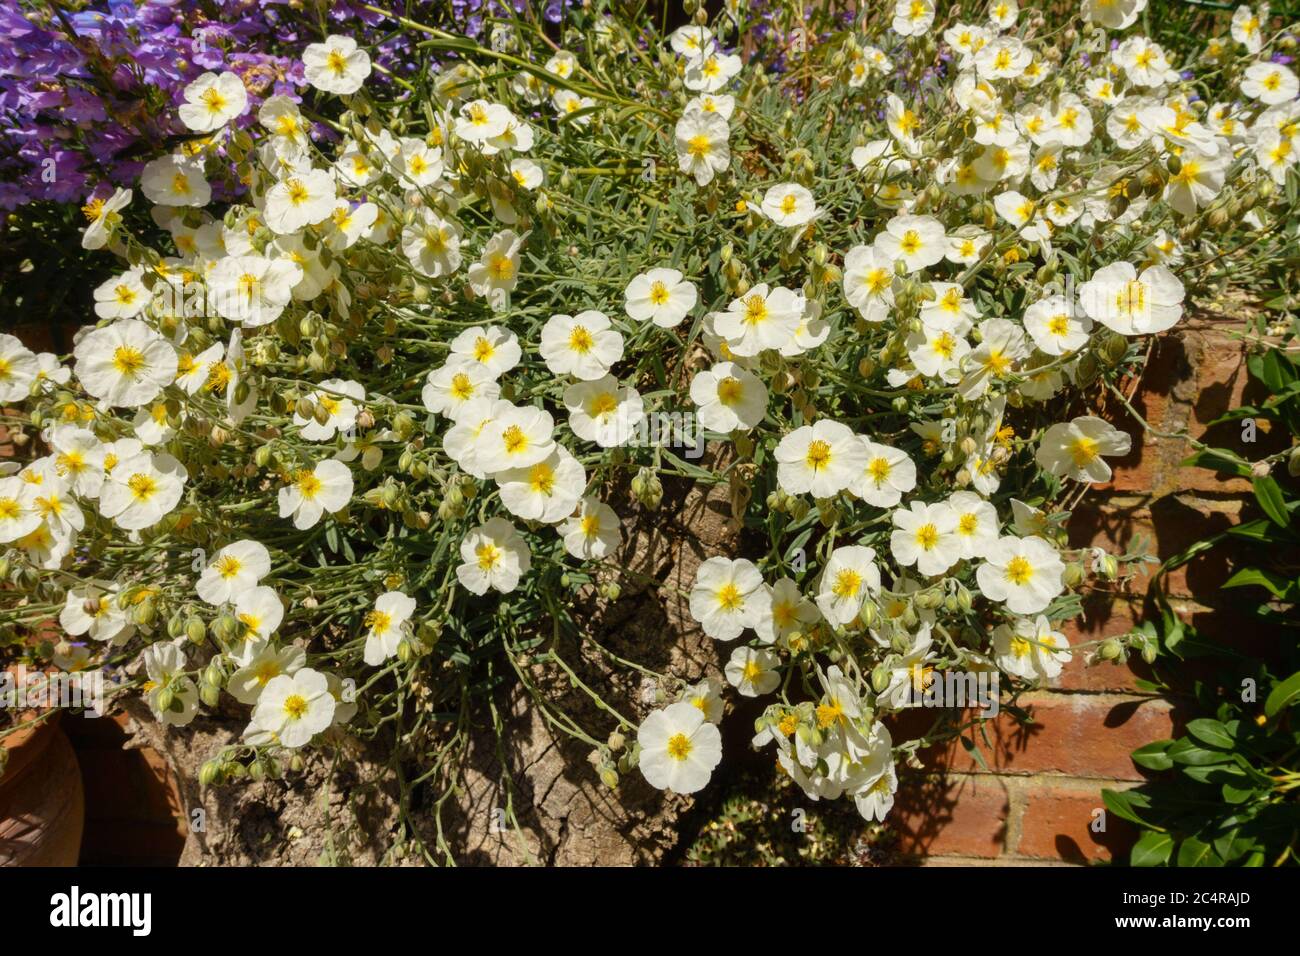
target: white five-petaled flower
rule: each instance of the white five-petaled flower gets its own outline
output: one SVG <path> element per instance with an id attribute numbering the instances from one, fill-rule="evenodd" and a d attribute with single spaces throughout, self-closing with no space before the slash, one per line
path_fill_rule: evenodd
<path id="1" fill-rule="evenodd" d="M 196 591 L 201 600 L 213 605 L 219 605 L 233 601 L 242 593 L 256 586 L 270 571 L 271 565 L 269 552 L 265 546 L 255 540 L 244 539 L 225 546 L 217 552 L 201 574 L 196 586 Z"/>
<path id="2" fill-rule="evenodd" d="M 74 373 L 86 392 L 108 406 L 134 408 L 148 403 L 175 379 L 178 366 L 177 352 L 166 339 L 143 322 L 135 319 L 125 319 L 91 332 L 76 345 Z"/>
<path id="3" fill-rule="evenodd" d="M 463 586 L 473 594 L 483 595 L 491 588 L 503 593 L 509 593 L 516 588 L 522 575 L 529 571 L 531 560 L 527 545 L 512 524 L 505 518 L 498 516 L 475 528 L 464 538 L 460 546 L 461 563 L 456 570 L 457 578 Z"/>
<path id="4" fill-rule="evenodd" d="M 771 186 L 766 192 L 760 206 L 761 212 L 778 225 L 789 228 L 797 228 L 810 222 L 817 214 L 816 202 L 811 192 L 803 186 L 791 182 Z"/>
<path id="5" fill-rule="evenodd" d="M 957 534 L 958 516 L 948 503 L 925 503 L 913 500 L 908 508 L 898 508 L 890 515 L 895 528 L 890 537 L 891 552 L 900 566 L 915 566 L 920 574 L 930 576 L 941 575 L 962 558 L 962 545 Z"/>
<path id="6" fill-rule="evenodd" d="M 846 425 L 824 418 L 812 425 L 801 427 L 782 438 L 774 453 L 778 465 L 777 478 L 779 486 L 789 494 L 811 493 L 815 498 L 829 498 L 853 485 L 859 478 L 867 463 L 867 451 L 862 442 Z"/>
<path id="7" fill-rule="evenodd" d="M 270 680 L 258 699 L 251 718 L 250 730 L 271 735 L 271 739 L 284 747 L 292 749 L 304 746 L 317 734 L 329 727 L 333 720 L 336 704 L 325 675 L 305 666 L 291 675 L 282 674 Z"/>
<path id="8" fill-rule="evenodd" d="M 697 570 L 696 579 L 689 598 L 690 613 L 707 635 L 718 640 L 729 641 L 739 637 L 744 629 L 756 627 L 762 616 L 767 598 L 761 575 L 755 565 L 749 560 L 714 557 L 703 562 Z"/>
<path id="9" fill-rule="evenodd" d="M 571 375 L 583 381 L 592 381 L 604 377 L 623 354 L 623 339 L 621 334 L 613 328 L 609 318 L 599 311 L 587 310 L 575 315 L 553 315 L 542 328 L 539 350 L 550 371 L 556 375 Z"/>
<path id="10" fill-rule="evenodd" d="M 694 793 L 705 786 L 722 756 L 721 736 L 717 727 L 706 720 L 704 711 L 687 701 L 680 701 L 663 709 L 654 711 L 647 716 L 639 728 L 637 738 L 640 753 L 638 765 L 643 776 L 652 786 L 680 794 Z"/>
<path id="11" fill-rule="evenodd" d="M 363 654 L 364 663 L 376 666 L 397 655 L 399 644 L 409 631 L 409 620 L 416 609 L 416 600 L 400 591 L 387 591 L 377 599 L 372 610 L 367 613 L 364 620 L 366 639 Z"/>
<path id="12" fill-rule="evenodd" d="M 560 524 L 558 530 L 563 540 L 565 549 L 571 555 L 581 560 L 601 560 L 618 548 L 621 542 L 621 528 L 618 516 L 613 508 L 594 497 L 586 497 L 581 500 L 577 512 Z"/>
<path id="13" fill-rule="evenodd" d="M 358 48 L 356 41 L 349 37 L 329 35 L 325 42 L 310 44 L 303 52 L 304 75 L 308 83 L 320 91 L 342 95 L 352 94 L 360 89 L 371 70 L 370 58 L 367 52 Z"/>
<path id="14" fill-rule="evenodd" d="M 976 577 L 981 592 L 991 600 L 1004 602 L 1011 611 L 1018 614 L 1033 614 L 1044 610 L 1056 596 L 1064 591 L 1063 575 L 1065 568 L 1056 550 L 1049 542 L 1038 536 L 1018 537 L 1004 535 L 985 549 L 985 562 L 977 568 Z"/>
<path id="15" fill-rule="evenodd" d="M 662 328 L 672 328 L 680 324 L 697 303 L 698 295 L 695 286 L 684 278 L 680 271 L 668 268 L 655 268 L 634 277 L 625 289 L 625 310 L 629 317 L 637 321 L 650 321 Z"/>
<path id="16" fill-rule="evenodd" d="M 1167 267 L 1158 265 L 1147 268 L 1139 276 L 1133 264 L 1117 261 L 1097 271 L 1079 290 L 1080 304 L 1087 315 L 1114 331 L 1124 335 L 1154 334 L 1172 327 L 1182 315 L 1183 285 Z"/>
<path id="17" fill-rule="evenodd" d="M 694 177 L 698 186 L 707 186 L 717 173 L 725 172 L 730 163 L 729 129 L 727 120 L 718 113 L 696 109 L 686 111 L 676 124 L 674 132 L 675 146 L 680 170 Z"/>
<path id="18" fill-rule="evenodd" d="M 1080 481 L 1095 483 L 1109 481 L 1112 469 L 1102 456 L 1124 456 L 1131 450 L 1131 436 L 1096 416 L 1080 416 L 1067 423 L 1058 423 L 1050 426 L 1042 436 L 1035 460 L 1051 474 Z"/>
<path id="19" fill-rule="evenodd" d="M 854 545 L 836 548 L 826 563 L 821 574 L 815 606 L 832 625 L 847 626 L 857 617 L 865 600 L 879 591 L 881 586 L 880 572 L 875 560 L 876 554 L 873 548 Z"/>
<path id="20" fill-rule="evenodd" d="M 762 421 L 767 409 L 768 391 L 760 377 L 733 362 L 721 362 L 708 369 L 699 371 L 692 380 L 690 387 L 690 399 L 698 406 L 700 423 L 707 429 L 723 433 L 754 428 Z"/>
<path id="21" fill-rule="evenodd" d="M 352 498 L 353 480 L 350 469 L 342 462 L 332 458 L 321 461 L 312 468 L 302 467 L 289 476 L 289 483 L 278 491 L 279 517 L 292 517 L 295 528 L 303 530 L 313 527 L 325 513 L 336 513 L 345 507 Z"/>
<path id="22" fill-rule="evenodd" d="M 221 128 L 234 119 L 244 113 L 247 108 L 247 92 L 243 82 L 237 74 L 226 70 L 219 75 L 211 72 L 203 74 L 186 87 L 183 94 L 186 102 L 178 108 L 178 114 L 188 128 L 197 132 L 210 132 Z"/>

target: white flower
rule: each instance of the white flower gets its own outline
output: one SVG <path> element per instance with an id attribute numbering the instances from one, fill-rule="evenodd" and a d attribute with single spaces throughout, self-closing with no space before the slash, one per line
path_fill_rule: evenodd
<path id="1" fill-rule="evenodd" d="M 1055 679 L 1061 672 L 1064 665 L 1072 660 L 1067 639 L 1062 633 L 1053 629 L 1045 616 L 1039 614 L 1036 619 L 1018 618 L 1011 624 L 1000 625 L 993 632 L 993 645 L 998 667 L 1010 675 L 1033 681 Z"/>
<path id="2" fill-rule="evenodd" d="M 234 656 L 240 665 L 227 683 L 227 689 L 235 699 L 244 704 L 256 704 L 271 681 L 284 675 L 293 675 L 305 666 L 305 652 L 301 647 L 293 646 L 281 649 L 274 646 L 268 641 L 246 639 Z"/>
<path id="3" fill-rule="evenodd" d="M 214 308 L 222 317 L 250 328 L 269 324 L 276 319 L 292 299 L 294 287 L 303 279 L 303 269 L 288 258 L 267 258 L 257 255 L 223 257 L 212 269 L 207 278 L 209 294 Z"/>
<path id="4" fill-rule="evenodd" d="M 834 549 L 820 576 L 816 606 L 831 625 L 846 626 L 852 623 L 861 610 L 864 599 L 880 591 L 881 579 L 874 549 L 860 546 L 847 546 Z"/>
<path id="5" fill-rule="evenodd" d="M 731 301 L 726 312 L 716 314 L 714 325 L 715 331 L 726 339 L 728 346 L 736 356 L 752 357 L 767 349 L 779 350 L 787 346 L 796 334 L 805 309 L 804 295 L 784 287 L 769 288 L 765 282 L 752 287 L 742 296 Z"/>
<path id="6" fill-rule="evenodd" d="M 935 6 L 931 0 L 896 0 L 892 22 L 892 29 L 902 37 L 921 36 L 928 32 L 935 18 Z"/>
<path id="7" fill-rule="evenodd" d="M 850 249 L 844 260 L 843 289 L 846 300 L 868 322 L 882 322 L 887 319 L 894 306 L 897 280 L 893 260 L 873 246 L 857 245 Z"/>
<path id="8" fill-rule="evenodd" d="M 186 87 L 183 94 L 186 102 L 179 106 L 178 113 L 181 119 L 189 129 L 199 132 L 210 132 L 221 128 L 247 110 L 247 92 L 243 82 L 237 74 L 227 71 L 219 75 L 209 72 L 203 74 Z"/>
<path id="9" fill-rule="evenodd" d="M 735 100 L 733 96 L 722 94 L 700 94 L 688 101 L 684 109 L 684 113 L 696 110 L 716 114 L 725 120 L 730 120 L 735 108 Z"/>
<path id="10" fill-rule="evenodd" d="M 987 80 L 1002 80 L 1013 79 L 1021 75 L 1033 60 L 1032 52 L 1014 37 L 998 37 L 981 48 L 974 58 L 975 69 L 980 77 Z"/>
<path id="11" fill-rule="evenodd" d="M 64 607 L 59 614 L 59 623 L 66 633 L 73 636 L 85 635 L 96 641 L 106 642 L 117 647 L 125 644 L 136 630 L 127 610 L 119 607 L 117 601 L 117 590 L 111 586 L 104 586 L 92 581 L 68 591 Z"/>
<path id="12" fill-rule="evenodd" d="M 712 181 L 716 173 L 724 172 L 730 163 L 729 130 L 727 120 L 719 114 L 700 110 L 687 110 L 676 124 L 674 133 L 677 156 L 680 170 L 693 176 L 699 186 L 706 186 Z"/>
<path id="13" fill-rule="evenodd" d="M 538 163 L 525 157 L 518 157 L 510 161 L 509 168 L 512 180 L 522 189 L 533 190 L 544 183 L 544 170 Z"/>
<path id="14" fill-rule="evenodd" d="M 687 25 L 677 28 L 669 37 L 669 43 L 674 52 L 686 58 L 693 58 L 703 53 L 712 37 L 712 33 L 706 26 L 692 25 Z"/>
<path id="15" fill-rule="evenodd" d="M 280 598 L 272 588 L 265 586 L 256 586 L 236 593 L 233 598 L 234 615 L 243 628 L 242 638 L 247 647 L 251 642 L 260 642 L 268 640 L 281 624 L 284 614 L 284 606 Z"/>
<path id="16" fill-rule="evenodd" d="M 416 607 L 416 600 L 399 591 L 387 591 L 378 598 L 373 609 L 365 615 L 366 636 L 363 659 L 366 664 L 376 666 L 397 655 L 399 643 L 410 630 L 408 622 Z"/>
<path id="17" fill-rule="evenodd" d="M 965 296 L 963 287 L 957 282 L 929 282 L 929 288 L 935 298 L 922 301 L 920 313 L 921 322 L 930 329 L 951 331 L 961 335 L 969 331 L 974 320 L 979 319 L 979 310 L 972 300 Z"/>
<path id="18" fill-rule="evenodd" d="M 902 450 L 860 437 L 866 456 L 865 466 L 848 490 L 860 499 L 876 507 L 891 508 L 898 504 L 903 494 L 913 489 L 916 484 L 916 468 L 909 456 Z"/>
<path id="19" fill-rule="evenodd" d="M 460 115 L 455 124 L 455 132 L 458 137 L 470 143 L 482 144 L 489 140 L 503 136 L 515 118 L 507 107 L 480 99 L 476 99 L 460 106 Z"/>
<path id="20" fill-rule="evenodd" d="M 270 571 L 271 565 L 269 552 L 265 546 L 255 540 L 243 539 L 221 548 L 205 568 L 196 584 L 196 592 L 201 600 L 216 606 L 233 601 L 241 594 L 255 587 Z"/>
<path id="21" fill-rule="evenodd" d="M 571 375 L 586 382 L 603 378 L 623 354 L 623 338 L 612 326 L 609 318 L 599 311 L 589 310 L 575 315 L 553 315 L 542 328 L 539 350 L 549 370 L 556 375 Z"/>
<path id="22" fill-rule="evenodd" d="M 955 535 L 960 547 L 960 556 L 964 559 L 982 558 L 988 547 L 998 539 L 999 522 L 997 512 L 993 505 L 973 492 L 957 491 L 950 496 L 947 503 L 956 518 Z"/>
<path id="23" fill-rule="evenodd" d="M 607 375 L 594 381 L 576 383 L 567 387 L 563 395 L 563 401 L 569 412 L 569 425 L 576 437 L 588 441 L 593 441 L 602 447 L 616 447 L 628 443 L 645 417 L 643 402 L 638 392 L 630 387 L 620 387 L 615 376 Z"/>
<path id="24" fill-rule="evenodd" d="M 723 54 L 711 43 L 708 48 L 688 61 L 682 81 L 688 90 L 704 93 L 714 93 L 719 91 L 735 76 L 741 71 L 743 64 L 739 56 L 732 54 Z"/>
<path id="25" fill-rule="evenodd" d="M 549 457 L 555 446 L 553 438 L 554 421 L 548 412 L 532 406 L 512 406 L 494 411 L 494 417 L 481 431 L 476 442 L 475 457 L 480 467 L 490 474 L 513 468 L 527 467 Z"/>
<path id="26" fill-rule="evenodd" d="M 169 206 L 190 206 L 201 207 L 207 205 L 211 198 L 211 188 L 204 177 L 202 161 L 173 155 L 166 155 L 153 160 L 145 165 L 141 174 L 141 187 L 147 199 L 156 205 Z"/>
<path id="27" fill-rule="evenodd" d="M 1099 270 L 1079 288 L 1080 305 L 1091 318 L 1116 332 L 1126 335 L 1151 334 L 1169 329 L 1182 317 L 1183 285 L 1167 267 L 1159 265 L 1145 269 L 1139 277 L 1133 264 L 1118 261 Z"/>
<path id="28" fill-rule="evenodd" d="M 351 94 L 359 90 L 372 70 L 369 55 L 358 47 L 356 41 L 348 37 L 329 35 L 324 43 L 314 43 L 307 46 L 303 53 L 304 75 L 309 84 L 321 91 L 341 95 Z"/>
<path id="29" fill-rule="evenodd" d="M 645 718 L 638 731 L 639 767 L 643 776 L 652 786 L 681 794 L 694 793 L 705 786 L 722 756 L 721 736 L 717 727 L 706 720 L 703 710 L 686 701 L 680 701 L 666 708 L 654 711 Z"/>
<path id="30" fill-rule="evenodd" d="M 948 503 L 925 503 L 913 500 L 909 509 L 899 508 L 892 513 L 891 518 L 895 528 L 890 537 L 891 552 L 900 566 L 915 566 L 920 574 L 930 576 L 941 575 L 962 557 L 962 543 L 957 534 L 958 517 Z"/>
<path id="31" fill-rule="evenodd" d="M 695 286 L 684 279 L 682 273 L 674 269 L 656 268 L 632 278 L 625 291 L 625 309 L 629 317 L 637 321 L 650 321 L 662 328 L 672 328 L 680 324 L 697 302 L 698 296 Z"/>
<path id="32" fill-rule="evenodd" d="M 434 186 L 446 171 L 441 148 L 429 146 L 425 140 L 416 138 L 401 139 L 400 154 L 394 158 L 400 165 L 399 179 L 404 183 L 417 189 Z M 421 207 L 428 213 L 427 207 Z"/>
<path id="33" fill-rule="evenodd" d="M 771 644 L 795 631 L 802 631 L 819 620 L 821 615 L 816 605 L 804 596 L 792 578 L 784 577 L 768 588 L 768 599 L 765 603 L 762 618 L 754 629 L 763 643 Z"/>
<path id="34" fill-rule="evenodd" d="M 690 399 L 698 406 L 700 423 L 707 429 L 722 433 L 755 428 L 763 419 L 768 405 L 768 392 L 761 378 L 732 362 L 721 362 L 709 369 L 696 373 L 690 385 Z"/>
<path id="35" fill-rule="evenodd" d="M 1081 416 L 1068 423 L 1053 424 L 1044 434 L 1035 457 L 1038 464 L 1053 475 L 1081 481 L 1096 483 L 1108 481 L 1112 474 L 1111 469 L 1101 456 L 1124 456 L 1131 450 L 1131 437 L 1102 419 L 1092 416 Z"/>
<path id="36" fill-rule="evenodd" d="M 456 568 L 457 579 L 471 594 L 482 595 L 490 588 L 508 594 L 516 588 L 521 577 L 530 570 L 531 560 L 527 545 L 511 523 L 503 517 L 496 517 L 470 531 L 460 544 L 460 553 L 463 563 Z"/>
<path id="37" fill-rule="evenodd" d="M 761 617 L 766 598 L 761 575 L 753 563 L 744 559 L 731 560 L 724 557 L 714 557 L 703 562 L 697 570 L 696 579 L 689 598 L 690 613 L 707 635 L 718 640 L 729 641 L 739 637 L 744 629 L 756 627 Z"/>
<path id="38" fill-rule="evenodd" d="M 401 241 L 402 250 L 412 264 L 424 275 L 437 278 L 453 273 L 459 268 L 462 261 L 460 247 L 462 233 L 458 224 L 452 220 L 445 220 L 426 207 L 421 207 L 413 221 L 403 226 Z"/>
<path id="39" fill-rule="evenodd" d="M 765 695 L 775 690 L 781 684 L 781 675 L 779 670 L 780 658 L 770 650 L 745 646 L 741 646 L 734 649 L 724 670 L 727 680 L 744 697 L 755 697 Z"/>
<path id="40" fill-rule="evenodd" d="M 1069 299 L 1062 295 L 1051 295 L 1034 303 L 1027 308 L 1023 317 L 1023 325 L 1039 350 L 1051 356 L 1060 356 L 1076 351 L 1088 343 L 1093 322 L 1087 315 L 1079 314 Z"/>
<path id="41" fill-rule="evenodd" d="M 274 678 L 266 685 L 251 716 L 250 729 L 257 733 L 269 734 L 281 746 L 292 749 L 306 745 L 317 734 L 329 727 L 333 720 L 336 704 L 335 698 L 330 692 L 326 675 L 305 666 L 292 675 L 281 675 Z"/>
<path id="42" fill-rule="evenodd" d="M 1231 37 L 1238 42 L 1242 43 L 1250 54 L 1258 54 L 1262 48 L 1261 17 L 1246 5 L 1241 5 L 1235 10 L 1230 26 Z M 1264 8 L 1264 14 L 1267 18 L 1268 7 L 1265 3 Z"/>
<path id="43" fill-rule="evenodd" d="M 133 195 L 131 190 L 118 187 L 110 198 L 95 197 L 88 199 L 82 210 L 88 222 L 82 238 L 82 248 L 88 250 L 96 250 L 104 247 L 114 231 L 121 222 L 121 210 L 129 204 Z"/>
<path id="44" fill-rule="evenodd" d="M 785 183 L 770 187 L 766 192 L 760 206 L 761 212 L 778 225 L 789 228 L 797 228 L 806 224 L 816 217 L 817 211 L 815 200 L 811 192 L 804 187 L 793 183 Z"/>
<path id="45" fill-rule="evenodd" d="M 1122 42 L 1112 54 L 1112 58 L 1123 68 L 1129 81 L 1137 86 L 1150 87 L 1158 87 L 1177 78 L 1177 73 L 1171 69 L 1164 50 L 1156 43 L 1143 36 L 1132 36 Z"/>
<path id="46" fill-rule="evenodd" d="M 481 365 L 494 380 L 514 368 L 522 357 L 522 350 L 514 333 L 508 329 L 496 326 L 476 326 L 460 332 L 450 343 L 451 354 Z"/>
<path id="47" fill-rule="evenodd" d="M 198 690 L 192 679 L 183 673 L 186 666 L 184 651 L 175 643 L 159 642 L 145 648 L 142 655 L 147 677 L 144 687 L 148 704 L 154 717 L 166 726 L 186 726 L 197 714 L 198 700 Z M 171 699 L 167 709 L 162 707 L 164 692 Z"/>
<path id="48" fill-rule="evenodd" d="M 777 478 L 780 488 L 790 494 L 810 493 L 816 498 L 828 498 L 848 488 L 857 481 L 867 464 L 867 451 L 860 439 L 846 426 L 832 420 L 823 419 L 810 426 L 802 426 L 781 439 L 773 454 L 778 464 Z"/>
<path id="49" fill-rule="evenodd" d="M 312 170 L 295 173 L 271 187 L 265 198 L 264 218 L 267 226 L 278 235 L 287 235 L 331 218 L 337 198 L 334 178 L 327 170 Z"/>
<path id="50" fill-rule="evenodd" d="M 24 347 L 19 339 L 9 334 L 0 333 L 0 402 L 14 403 L 26 400 L 39 374 L 39 365 L 36 355 Z"/>
<path id="51" fill-rule="evenodd" d="M 500 394 L 500 386 L 486 366 L 459 356 L 453 356 L 446 364 L 430 371 L 421 393 L 423 405 L 430 411 L 446 416 L 455 422 L 459 422 L 472 403 L 482 399 L 495 400 Z"/>
<path id="52" fill-rule="evenodd" d="M 1004 602 L 1011 611 L 1018 614 L 1033 614 L 1044 610 L 1056 596 L 1064 591 L 1063 575 L 1064 567 L 1056 550 L 1048 541 L 1036 536 L 1022 537 L 1004 536 L 986 548 L 985 561 L 977 570 L 976 577 L 981 592 L 991 600 Z"/>
<path id="53" fill-rule="evenodd" d="M 587 484 L 587 477 L 583 467 L 572 454 L 557 444 L 548 457 L 531 465 L 502 471 L 494 476 L 499 486 L 502 504 L 513 514 L 521 518 L 550 524 L 557 523 L 572 514 Z"/>
<path id="54" fill-rule="evenodd" d="M 129 319 L 89 332 L 75 347 L 75 374 L 85 391 L 109 407 L 138 407 L 151 401 L 175 378 L 178 362 L 176 351 L 165 338 L 141 321 Z"/>
<path id="55" fill-rule="evenodd" d="M 1300 81 L 1293 72 L 1281 64 L 1269 62 L 1259 62 L 1246 69 L 1241 84 L 1242 93 L 1267 105 L 1274 105 L 1288 102 L 1295 99 L 1300 88 Z"/>
<path id="56" fill-rule="evenodd" d="M 292 475 L 289 483 L 278 492 L 279 514 L 281 518 L 292 517 L 294 526 L 300 530 L 311 528 L 319 521 L 324 513 L 337 513 L 350 502 L 353 490 L 353 478 L 347 465 L 335 459 L 325 459 L 312 468 L 301 468 Z"/>
<path id="57" fill-rule="evenodd" d="M 1147 5 L 1147 0 L 1083 0 L 1082 15 L 1089 20 L 1111 30 L 1120 31 L 1132 25 Z"/>
<path id="58" fill-rule="evenodd" d="M 493 311 L 502 311 L 507 307 L 509 294 L 517 283 L 522 239 L 509 229 L 494 234 L 485 246 L 479 261 L 470 266 L 468 273 L 469 284 L 474 293 L 486 297 Z"/>
<path id="59" fill-rule="evenodd" d="M 126 530 L 138 530 L 152 526 L 173 510 L 183 493 L 188 474 L 183 465 L 170 455 L 140 452 L 132 457 L 118 462 L 107 475 L 99 494 L 99 510 L 102 515 L 115 521 L 118 526 Z"/>
<path id="60" fill-rule="evenodd" d="M 365 401 L 365 388 L 359 382 L 336 379 L 328 379 L 321 382 L 318 388 L 310 394 L 309 399 L 315 408 L 324 410 L 326 417 L 323 423 L 316 416 L 304 417 L 295 408 L 293 421 L 300 429 L 301 437 L 309 441 L 330 441 L 336 434 L 349 432 L 355 425 L 359 411 L 357 403 Z"/>
<path id="61" fill-rule="evenodd" d="M 149 293 L 142 281 L 142 269 L 134 268 L 113 278 L 108 279 L 94 290 L 95 308 L 96 315 L 106 319 L 129 318 L 139 315 L 149 303 Z"/>
<path id="62" fill-rule="evenodd" d="M 908 273 L 934 265 L 943 259 L 947 250 L 947 243 L 942 224 L 934 217 L 900 214 L 892 218 L 886 225 L 885 230 L 878 234 L 873 245 L 890 264 L 902 260 Z"/>
<path id="63" fill-rule="evenodd" d="M 1209 156 L 1189 147 L 1181 153 L 1179 171 L 1169 179 L 1164 192 L 1164 198 L 1174 210 L 1185 216 L 1194 216 L 1198 209 L 1207 205 L 1222 191 L 1229 158 L 1225 155 Z"/>
<path id="64" fill-rule="evenodd" d="M 565 550 L 572 556 L 581 560 L 599 560 L 614 552 L 621 544 L 621 528 L 618 516 L 613 508 L 594 497 L 586 497 L 581 500 L 577 513 L 560 524 L 558 530 L 563 539 Z"/>

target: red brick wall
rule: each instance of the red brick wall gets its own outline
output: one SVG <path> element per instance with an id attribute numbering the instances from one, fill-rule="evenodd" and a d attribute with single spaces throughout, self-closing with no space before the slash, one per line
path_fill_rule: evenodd
<path id="1" fill-rule="evenodd" d="M 1026 727 L 1005 712 L 987 725 L 992 749 L 976 734 L 987 771 L 958 743 L 925 754 L 925 770 L 907 774 L 895 812 L 902 854 L 929 865 L 1060 864 L 1126 858 L 1136 832 L 1127 824 L 1106 813 L 1103 832 L 1093 828 L 1104 808 L 1100 790 L 1133 787 L 1145 778 L 1128 756 L 1138 745 L 1169 736 L 1192 715 L 1182 713 L 1182 703 L 1141 692 L 1135 682 L 1147 669 L 1135 655 L 1131 666 L 1106 664 L 1085 668 L 1078 653 L 1052 687 L 1021 698 L 1035 721 Z M 1146 539 L 1146 551 L 1163 560 L 1210 533 L 1235 523 L 1250 484 L 1202 470 L 1177 467 L 1193 451 L 1183 440 L 1148 437 L 1117 402 L 1105 414 L 1135 435 L 1134 452 L 1118 463 L 1112 483 L 1091 489 L 1068 526 L 1073 547 L 1096 545 L 1120 554 L 1138 538 Z M 1233 449 L 1253 460 L 1276 449 L 1279 437 L 1260 432 L 1255 445 L 1244 445 L 1240 423 L 1207 429 L 1208 422 L 1248 400 L 1244 345 L 1232 335 L 1244 326 L 1238 317 L 1202 314 L 1158 339 L 1132 403 L 1156 430 L 1174 432 L 1186 428 L 1194 438 Z M 1204 630 L 1226 633 L 1242 616 L 1217 590 L 1229 574 L 1227 552 L 1218 551 L 1168 575 L 1165 587 L 1175 611 Z M 1157 566 L 1151 563 L 1120 591 L 1092 593 L 1085 601 L 1085 618 L 1066 632 L 1072 643 L 1125 634 L 1140 618 L 1150 575 Z"/>

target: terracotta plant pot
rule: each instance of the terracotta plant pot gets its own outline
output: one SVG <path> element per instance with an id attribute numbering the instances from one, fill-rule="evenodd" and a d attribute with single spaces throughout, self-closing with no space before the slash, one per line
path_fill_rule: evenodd
<path id="1" fill-rule="evenodd" d="M 0 866 L 75 866 L 78 860 L 84 822 L 84 794 L 79 766 L 73 750 L 56 716 L 40 724 L 8 735 L 0 743 L 7 752 L 8 759 L 0 779 Z"/>

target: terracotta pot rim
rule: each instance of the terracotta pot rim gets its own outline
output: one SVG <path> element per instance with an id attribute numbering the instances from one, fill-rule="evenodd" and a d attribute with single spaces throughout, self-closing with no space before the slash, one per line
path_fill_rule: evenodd
<path id="1" fill-rule="evenodd" d="M 9 753 L 4 772 L 0 774 L 0 791 L 16 783 L 30 767 L 37 763 L 37 759 L 60 731 L 61 712 L 52 709 L 44 712 L 48 717 L 40 723 L 9 734 L 0 740 L 0 745 Z M 20 722 L 40 716 L 41 712 L 33 711 L 28 714 L 21 715 Z"/>

